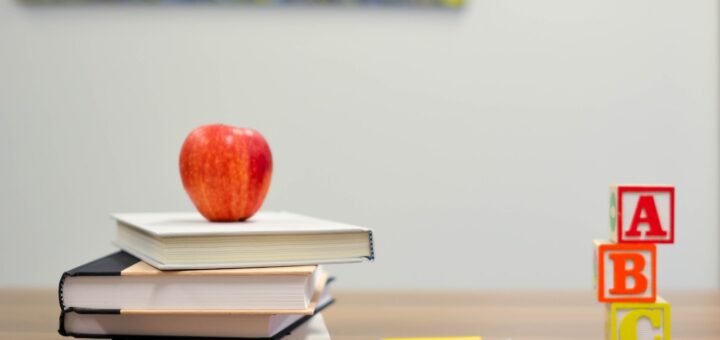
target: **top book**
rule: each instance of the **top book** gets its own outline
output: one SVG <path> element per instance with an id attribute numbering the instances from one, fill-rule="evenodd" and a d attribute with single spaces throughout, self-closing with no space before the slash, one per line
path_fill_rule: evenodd
<path id="1" fill-rule="evenodd" d="M 122 249 L 161 270 L 267 267 L 355 262 L 374 259 L 372 229 L 282 212 L 259 212 L 247 221 L 222 223 L 209 222 L 197 213 L 120 213 L 112 215 L 117 221 L 117 237 L 115 243 Z"/>

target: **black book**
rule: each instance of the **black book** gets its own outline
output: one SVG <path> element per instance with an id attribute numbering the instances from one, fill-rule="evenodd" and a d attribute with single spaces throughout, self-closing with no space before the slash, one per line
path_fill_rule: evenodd
<path id="1" fill-rule="evenodd" d="M 330 305 L 333 301 L 325 287 L 329 280 L 326 273 L 316 266 L 183 271 L 164 272 L 156 269 L 125 252 L 117 252 L 66 272 L 62 276 L 59 286 L 59 298 L 61 309 L 59 333 L 68 336 L 91 338 L 135 339 L 140 337 L 193 339 L 204 338 L 280 339 L 307 322 L 316 313 Z M 280 303 L 268 303 L 268 292 L 278 294 Z M 245 309 L 227 308 L 228 304 L 234 307 L 239 301 Z M 263 308 L 247 309 L 254 306 L 253 301 L 263 304 Z M 222 304 L 212 306 L 202 305 L 208 301 Z M 281 309 L 289 304 L 297 308 L 293 309 Z"/>

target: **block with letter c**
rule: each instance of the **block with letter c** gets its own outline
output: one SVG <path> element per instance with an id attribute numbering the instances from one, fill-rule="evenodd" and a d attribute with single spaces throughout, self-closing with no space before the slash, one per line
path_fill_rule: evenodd
<path id="1" fill-rule="evenodd" d="M 606 340 L 671 340 L 671 321 L 670 304 L 658 296 L 657 301 L 650 303 L 614 303 L 608 304 Z"/>

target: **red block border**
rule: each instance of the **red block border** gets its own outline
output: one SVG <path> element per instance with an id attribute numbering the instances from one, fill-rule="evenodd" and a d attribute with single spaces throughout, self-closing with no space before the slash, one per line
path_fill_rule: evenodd
<path id="1" fill-rule="evenodd" d="M 618 243 L 622 243 L 627 244 L 631 243 L 660 244 L 670 244 L 674 243 L 675 235 L 675 231 L 674 224 L 675 220 L 674 216 L 675 196 L 675 188 L 672 186 L 618 186 L 617 189 L 617 233 L 616 238 Z M 670 238 L 667 240 L 623 240 L 622 218 L 623 220 L 622 211 L 623 193 L 627 192 L 668 192 L 670 195 Z"/>

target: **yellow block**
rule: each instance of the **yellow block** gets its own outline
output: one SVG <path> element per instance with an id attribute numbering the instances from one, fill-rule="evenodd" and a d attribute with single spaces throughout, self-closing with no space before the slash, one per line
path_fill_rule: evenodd
<path id="1" fill-rule="evenodd" d="M 670 304 L 660 297 L 653 303 L 608 303 L 607 327 L 606 340 L 637 340 L 642 339 L 671 340 L 671 323 Z M 644 329 L 639 329 L 638 324 L 642 319 L 644 324 Z"/>
<path id="2" fill-rule="evenodd" d="M 456 336 L 454 337 L 433 337 L 411 338 L 386 338 L 382 340 L 482 340 L 482 338 L 478 336 Z"/>

